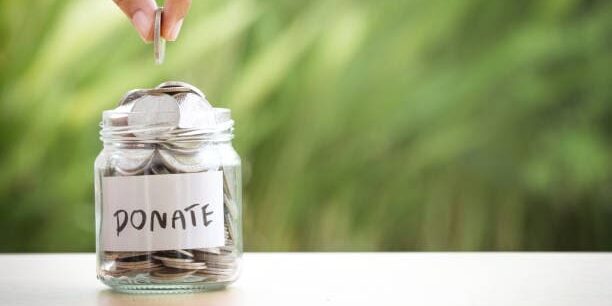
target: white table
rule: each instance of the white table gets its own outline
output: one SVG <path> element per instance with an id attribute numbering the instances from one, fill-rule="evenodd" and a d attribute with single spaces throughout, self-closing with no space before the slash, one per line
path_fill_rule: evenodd
<path id="1" fill-rule="evenodd" d="M 0 255 L 0 305 L 204 305 L 460 305 L 612 305 L 612 255 L 605 253 L 249 253 L 245 255 L 243 274 L 239 281 L 223 291 L 191 294 L 164 294 L 133 295 L 114 293 L 96 280 L 94 254 Z"/>

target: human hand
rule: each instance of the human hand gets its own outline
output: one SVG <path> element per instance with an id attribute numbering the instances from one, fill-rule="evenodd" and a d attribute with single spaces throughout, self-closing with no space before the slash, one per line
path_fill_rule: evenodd
<path id="1" fill-rule="evenodd" d="M 157 6 L 154 0 L 113 0 L 128 17 L 144 41 L 150 43 L 153 39 L 153 27 L 155 12 Z M 162 26 L 161 33 L 164 38 L 169 41 L 176 41 L 184 19 L 191 5 L 191 0 L 166 0 L 162 17 Z"/>

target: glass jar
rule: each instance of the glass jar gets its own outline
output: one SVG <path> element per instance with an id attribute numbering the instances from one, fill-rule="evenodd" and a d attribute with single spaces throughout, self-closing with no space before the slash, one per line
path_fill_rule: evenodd
<path id="1" fill-rule="evenodd" d="M 232 146 L 233 124 L 229 109 L 213 108 L 198 89 L 186 83 L 169 82 L 148 90 L 136 90 L 128 93 L 117 108 L 103 113 L 101 137 L 104 147 L 95 162 L 96 241 L 97 261 L 97 276 L 103 283 L 119 291 L 162 290 L 182 291 L 211 290 L 222 288 L 236 280 L 240 270 L 242 251 L 241 200 L 241 159 Z"/>

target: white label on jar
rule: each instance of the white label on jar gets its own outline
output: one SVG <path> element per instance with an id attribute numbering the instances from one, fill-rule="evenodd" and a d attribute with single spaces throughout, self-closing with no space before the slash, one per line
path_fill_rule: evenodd
<path id="1" fill-rule="evenodd" d="M 102 182 L 102 224 L 101 235 L 102 249 L 106 251 L 148 251 L 205 248 L 223 246 L 225 241 L 224 226 L 222 171 L 210 171 L 199 173 L 113 177 L 103 177 Z"/>

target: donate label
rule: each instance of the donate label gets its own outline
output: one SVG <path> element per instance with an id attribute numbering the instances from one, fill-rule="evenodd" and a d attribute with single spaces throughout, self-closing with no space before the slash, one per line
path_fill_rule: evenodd
<path id="1" fill-rule="evenodd" d="M 102 177 L 102 203 L 101 242 L 103 251 L 152 251 L 217 247 L 224 245 L 223 179 L 221 171 L 210 171 L 199 173 L 113 177 Z"/>

